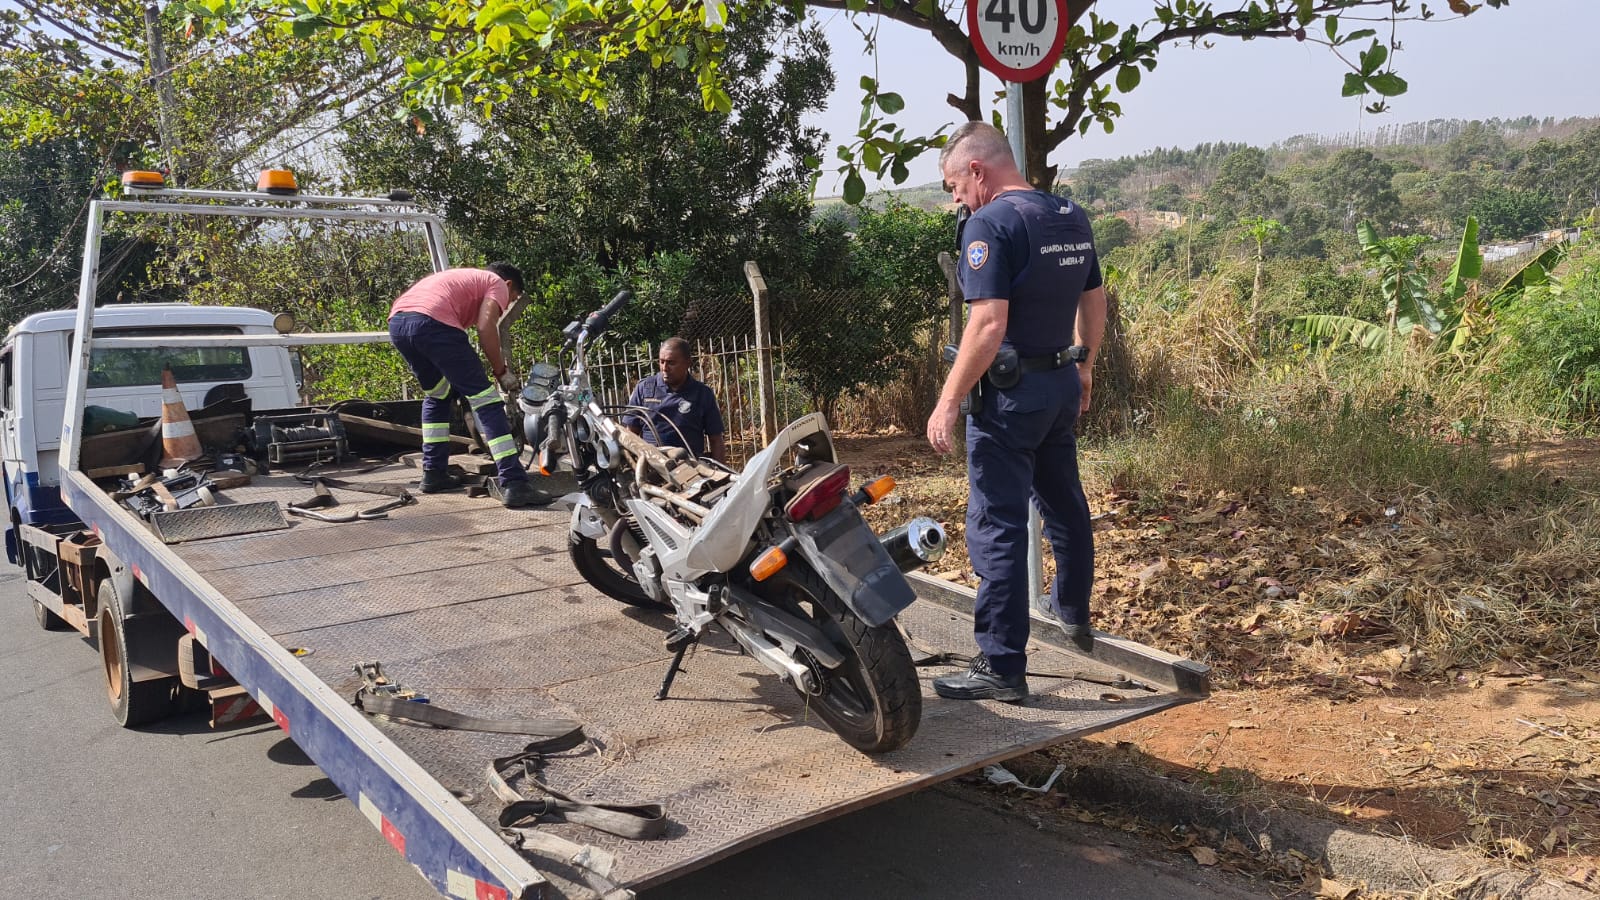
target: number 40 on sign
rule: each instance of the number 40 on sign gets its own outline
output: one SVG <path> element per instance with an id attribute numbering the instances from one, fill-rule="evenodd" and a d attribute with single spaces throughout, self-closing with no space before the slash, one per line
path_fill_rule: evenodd
<path id="1" fill-rule="evenodd" d="M 990 0 L 967 0 L 967 21 L 970 38 L 983 66 L 1004 80 L 1010 82 L 1028 82 L 1045 76 L 1053 70 L 1061 54 L 1067 33 L 1076 16 L 1090 4 L 1083 0 Z"/>

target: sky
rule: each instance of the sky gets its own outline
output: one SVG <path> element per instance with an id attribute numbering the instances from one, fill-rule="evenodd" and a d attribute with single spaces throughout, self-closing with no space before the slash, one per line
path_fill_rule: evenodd
<path id="1" fill-rule="evenodd" d="M 1402 24 L 1399 35 L 1404 47 L 1393 62 L 1411 88 L 1391 102 L 1391 111 L 1375 117 L 1362 111 L 1374 98 L 1340 98 L 1344 67 L 1324 46 L 1287 40 L 1223 41 L 1210 49 L 1163 48 L 1157 66 L 1133 93 L 1116 96 L 1125 113 L 1109 136 L 1096 125 L 1087 136 L 1067 140 L 1052 154 L 1051 162 L 1066 169 L 1086 159 L 1132 155 L 1157 147 L 1191 147 L 1202 142 L 1241 141 L 1263 146 L 1302 133 L 1336 134 L 1438 118 L 1471 119 L 1600 115 L 1600 0 L 1515 0 L 1502 9 L 1483 8 L 1467 18 Z M 883 89 L 901 93 L 907 107 L 896 119 L 910 134 L 929 133 L 959 116 L 943 99 L 963 86 L 962 67 L 925 33 L 894 22 L 881 23 L 876 74 L 859 36 L 842 13 L 821 15 L 832 49 L 838 84 L 825 111 L 809 119 L 831 135 L 818 195 L 836 195 L 843 189 L 832 148 L 852 140 L 859 123 L 861 75 L 876 75 Z M 935 153 L 927 153 L 913 162 L 907 186 L 939 181 Z M 1149 0 L 1097 0 L 1112 20 L 1124 20 L 1129 10 L 1149 11 Z M 984 72 L 985 101 L 1003 86 L 997 77 Z M 1429 7 L 1448 10 L 1440 0 Z"/>

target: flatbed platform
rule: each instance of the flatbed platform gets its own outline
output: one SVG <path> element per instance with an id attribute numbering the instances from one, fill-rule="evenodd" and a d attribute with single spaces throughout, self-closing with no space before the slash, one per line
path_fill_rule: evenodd
<path id="1" fill-rule="evenodd" d="M 614 882 L 636 889 L 660 883 L 760 842 L 1020 754 L 1094 732 L 1205 696 L 1169 678 L 1157 691 L 1120 690 L 1081 679 L 1031 678 L 1034 697 L 1018 705 L 941 701 L 928 682 L 950 668 L 921 668 L 925 708 L 917 737 L 904 749 L 872 758 L 853 751 L 804 708 L 803 699 L 715 632 L 689 656 L 668 701 L 653 700 L 671 656 L 663 647 L 669 616 L 621 605 L 585 585 L 569 561 L 566 548 L 569 514 L 559 507 L 507 511 L 492 500 L 457 494 L 418 495 L 419 504 L 391 511 L 387 519 L 334 524 L 295 518 L 288 529 L 170 545 L 167 549 L 281 646 L 309 650 L 300 663 L 335 692 L 352 698 L 362 684 L 353 669 L 359 662 L 380 660 L 389 677 L 424 693 L 438 706 L 481 717 L 561 717 L 582 722 L 591 744 L 551 758 L 542 778 L 555 789 L 591 803 L 663 803 L 671 823 L 664 838 L 634 842 L 574 825 L 545 825 L 544 830 L 615 853 Z M 520 751 L 528 737 L 434 729 L 370 720 L 431 779 L 456 795 L 485 827 L 478 838 L 493 841 L 500 804 L 485 786 L 486 769 L 491 759 Z M 902 614 L 901 623 L 921 646 L 972 653 L 971 616 L 963 615 L 958 591 L 943 587 Z M 1112 680 L 1119 670 L 1054 643 L 1038 642 L 1030 669 Z M 224 503 L 305 500 L 311 490 L 288 475 L 273 475 L 225 492 Z M 547 879 L 546 896 L 590 896 L 563 862 L 530 854 L 529 862 Z M 341 478 L 391 483 L 414 481 L 417 470 L 394 464 L 358 475 L 327 472 Z M 334 488 L 342 512 L 379 504 L 384 497 Z M 1151 680 L 1148 666 L 1133 676 Z"/>

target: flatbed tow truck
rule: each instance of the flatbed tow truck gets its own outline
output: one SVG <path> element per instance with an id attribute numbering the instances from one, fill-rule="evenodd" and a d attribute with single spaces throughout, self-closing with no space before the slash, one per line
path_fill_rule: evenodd
<path id="1" fill-rule="evenodd" d="M 618 604 L 588 587 L 565 552 L 570 515 L 558 506 L 517 511 L 461 494 L 430 494 L 379 519 L 333 522 L 297 518 L 286 528 L 168 541 L 84 470 L 80 459 L 88 372 L 93 351 L 182 345 L 272 347 L 385 339 L 381 334 L 98 335 L 95 331 L 99 230 L 109 212 L 375 220 L 419 227 L 427 238 L 433 269 L 445 267 L 442 223 L 407 203 L 381 198 L 284 196 L 150 187 L 132 199 L 92 203 L 59 451 L 59 496 L 69 514 L 35 524 L 12 518 L 42 622 L 72 625 L 100 646 L 112 710 L 135 721 L 198 685 L 215 705 L 255 703 L 316 763 L 394 848 L 443 895 L 456 898 L 623 897 L 789 832 L 1033 751 L 1207 696 L 1206 667 L 1103 634 L 1090 655 L 1079 652 L 1049 627 L 1038 627 L 1031 669 L 1063 676 L 1030 679 L 1036 694 L 1021 705 L 941 701 L 927 683 L 949 668 L 923 668 L 924 710 L 919 734 L 904 749 L 871 758 L 848 747 L 730 641 L 708 638 L 686 662 L 668 701 L 653 699 L 672 654 L 662 646 L 669 618 Z M 544 759 L 539 781 L 579 801 L 613 804 L 661 804 L 668 824 L 660 838 L 633 841 L 569 823 L 543 823 L 539 830 L 585 847 L 583 859 L 515 846 L 499 830 L 500 801 L 484 786 L 491 761 L 518 752 L 530 738 L 515 734 L 423 727 L 367 716 L 351 700 L 366 685 L 358 666 L 376 659 L 387 676 L 422 693 L 435 706 L 486 718 L 539 717 L 581 721 L 587 742 Z M 936 579 L 912 575 L 921 600 L 899 618 L 918 646 L 971 652 L 971 593 Z M 218 506 L 302 502 L 309 488 L 291 472 L 278 469 L 226 490 Z M 374 499 L 354 485 L 407 483 L 417 472 L 395 462 L 336 473 L 349 487 L 334 490 L 355 506 Z M 593 888 L 599 870 L 613 887 Z"/>

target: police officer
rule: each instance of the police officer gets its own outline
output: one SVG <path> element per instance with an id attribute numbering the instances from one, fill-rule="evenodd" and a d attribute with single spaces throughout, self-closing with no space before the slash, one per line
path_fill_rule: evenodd
<path id="1" fill-rule="evenodd" d="M 497 468 L 503 505 L 509 508 L 529 506 L 540 500 L 520 462 L 500 391 L 515 394 L 520 388 L 515 375 L 508 370 L 497 327 L 504 312 L 523 292 L 522 272 L 509 263 L 495 262 L 483 269 L 455 268 L 425 276 L 392 304 L 389 325 L 391 340 L 425 390 L 422 412 L 423 443 L 421 492 L 434 493 L 458 487 L 461 479 L 448 472 L 450 403 L 455 392 L 467 397 Z M 499 387 L 491 383 L 465 332 L 473 327 Z"/>
<path id="2" fill-rule="evenodd" d="M 662 342 L 658 355 L 659 372 L 640 381 L 631 394 L 627 404 L 644 412 L 631 412 L 623 417 L 624 424 L 654 445 L 684 447 L 697 456 L 705 456 L 707 440 L 710 445 L 710 456 L 718 462 L 726 463 L 726 443 L 724 423 L 711 387 L 691 377 L 692 349 L 688 341 L 680 337 L 673 337 Z"/>
<path id="3" fill-rule="evenodd" d="M 938 453 L 950 452 L 961 401 L 984 377 L 980 403 L 966 422 L 970 495 L 966 521 L 969 556 L 981 582 L 975 605 L 975 635 L 980 650 L 967 673 L 934 679 L 935 692 L 945 698 L 1017 701 L 1027 696 L 1025 647 L 1029 634 L 1027 547 L 1030 497 L 1038 504 L 1058 568 L 1052 593 L 1054 611 L 1066 634 L 1081 646 L 1090 646 L 1089 595 L 1093 571 L 1093 544 L 1089 511 L 1079 477 L 1073 426 L 1090 401 L 1093 365 L 1104 329 L 1106 301 L 1087 215 L 1072 202 L 1032 188 L 1021 175 L 1004 136 L 988 124 L 969 122 L 956 129 L 941 152 L 941 172 L 955 200 L 972 211 L 961 232 L 960 282 L 970 310 L 958 354 L 927 427 L 927 438 Z"/>

